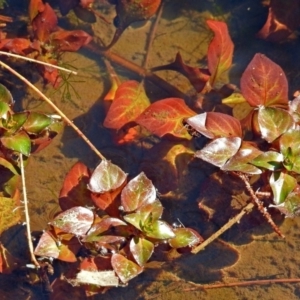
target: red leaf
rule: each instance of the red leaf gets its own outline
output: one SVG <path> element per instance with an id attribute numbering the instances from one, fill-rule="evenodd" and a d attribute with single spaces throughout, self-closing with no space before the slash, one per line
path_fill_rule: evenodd
<path id="1" fill-rule="evenodd" d="M 168 133 L 173 135 L 179 137 L 190 139 L 191 137 L 187 131 L 183 126 L 183 119 L 193 116 L 196 113 L 190 109 L 181 98 L 168 98 L 156 102 L 150 105 L 136 120 L 137 124 L 144 126 L 148 130 L 153 133 L 161 137 Z"/>
<path id="2" fill-rule="evenodd" d="M 230 36 L 228 32 L 227 24 L 223 22 L 219 21 L 211 20 L 207 20 L 207 24 L 209 27 L 213 31 L 215 35 L 209 46 L 208 51 L 207 57 L 208 61 L 208 68 L 211 75 L 210 82 L 213 87 L 215 82 L 220 76 L 220 75 L 231 67 L 234 46 Z"/>
<path id="3" fill-rule="evenodd" d="M 46 3 L 43 10 L 33 19 L 32 24 L 33 29 L 39 41 L 44 42 L 48 41 L 50 34 L 55 28 L 58 22 L 57 17 L 54 11 L 48 3 Z"/>
<path id="4" fill-rule="evenodd" d="M 18 267 L 18 262 L 16 258 L 12 256 L 4 246 L 0 243 L 0 273 L 7 274 L 9 274 Z"/>
<path id="5" fill-rule="evenodd" d="M 90 198 L 91 192 L 87 189 L 87 185 L 89 181 L 90 176 L 90 172 L 86 166 L 82 162 L 77 162 L 71 169 L 66 176 L 59 196 L 59 202 L 60 206 L 63 211 L 71 208 L 75 206 L 92 206 L 93 204 Z"/>
<path id="6" fill-rule="evenodd" d="M 0 45 L 0 49 L 3 51 L 7 51 L 22 55 L 26 55 L 27 52 L 32 50 L 31 46 L 31 42 L 27 39 L 21 38 L 15 38 L 13 39 L 5 39 L 1 40 Z"/>
<path id="7" fill-rule="evenodd" d="M 285 75 L 281 67 L 276 64 L 264 55 L 260 54 L 256 54 L 245 70 L 241 78 L 241 90 L 243 95 L 246 99 L 249 104 L 254 107 L 265 106 L 282 106 L 286 107 L 288 104 L 288 83 Z"/>
<path id="8" fill-rule="evenodd" d="M 115 129 L 119 129 L 125 125 L 125 124 L 135 120 L 150 104 L 149 100 L 145 93 L 144 89 L 141 83 L 131 80 L 132 81 L 127 81 L 121 84 L 116 91 L 114 100 L 111 105 L 107 115 L 104 121 L 104 126 L 108 128 Z"/>
<path id="9" fill-rule="evenodd" d="M 30 0 L 28 11 L 29 13 L 30 21 L 31 21 L 40 13 L 45 9 L 45 6 L 42 0 Z"/>
<path id="10" fill-rule="evenodd" d="M 52 42 L 55 46 L 58 52 L 59 51 L 68 51 L 73 52 L 77 51 L 83 46 L 89 44 L 92 39 L 92 38 L 89 34 L 82 30 L 72 30 L 74 31 L 58 30 L 60 31 L 56 31 L 51 34 L 50 38 Z"/>
<path id="11" fill-rule="evenodd" d="M 201 69 L 196 67 L 192 67 L 185 64 L 179 52 L 178 52 L 176 56 L 175 61 L 167 65 L 159 66 L 151 69 L 152 71 L 167 70 L 173 70 L 178 72 L 182 74 L 186 77 L 188 78 L 188 79 L 196 90 L 197 92 L 201 92 L 204 88 L 206 84 L 210 77 L 209 71 L 206 69 Z"/>

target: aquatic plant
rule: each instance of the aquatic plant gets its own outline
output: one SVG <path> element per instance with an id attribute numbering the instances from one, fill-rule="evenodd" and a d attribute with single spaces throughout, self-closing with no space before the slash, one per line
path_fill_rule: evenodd
<path id="1" fill-rule="evenodd" d="M 102 161 L 92 172 L 82 162 L 77 162 L 65 177 L 58 200 L 61 210 L 50 222 L 33 249 L 30 234 L 28 207 L 25 211 L 26 217 L 29 249 L 33 265 L 27 265 L 43 285 L 46 292 L 53 291 L 53 297 L 59 297 L 62 285 L 77 286 L 87 295 L 105 292 L 108 288 L 126 284 L 145 270 L 154 252 L 162 248 L 197 253 L 236 222 L 255 205 L 279 236 L 284 237 L 273 219 L 263 198 L 272 199 L 271 205 L 287 217 L 293 217 L 299 214 L 299 115 L 299 95 L 289 102 L 287 80 L 282 69 L 263 54 L 256 54 L 241 77 L 240 90 L 228 84 L 219 87 L 220 77 L 231 68 L 234 47 L 225 22 L 207 19 L 207 26 L 215 33 L 207 51 L 207 68 L 200 68 L 187 65 L 179 52 L 172 63 L 152 68 L 151 72 L 143 67 L 138 67 L 108 51 L 118 40 L 125 29 L 134 21 L 148 19 L 161 8 L 160 1 L 141 1 L 120 0 L 115 3 L 117 15 L 115 22 L 117 29 L 112 41 L 108 46 L 91 42 L 92 36 L 82 31 L 67 31 L 57 28 L 57 17 L 50 5 L 39 0 L 31 0 L 29 8 L 30 22 L 33 28 L 33 38 L 6 38 L 1 40 L 0 49 L 25 56 L 30 53 L 40 61 L 57 64 L 62 51 L 75 51 L 84 46 L 138 73 L 172 93 L 170 98 L 158 99 L 152 103 L 147 96 L 143 82 L 132 80 L 121 82 L 111 70 L 112 88 L 105 99 L 109 103 L 103 125 L 110 130 L 116 143 L 136 143 L 152 135 L 159 141 L 147 152 L 149 158 L 144 163 L 144 170 L 132 178 L 116 165 L 108 160 L 103 155 L 72 122 L 47 98 L 35 88 L 40 97 L 49 103 L 60 117 L 32 111 L 14 112 L 12 96 L 6 87 L 0 85 L 0 129 L 1 213 L 7 217 L 1 219 L 0 234 L 20 221 L 20 188 L 18 180 L 22 177 L 25 206 L 27 205 L 24 167 L 30 155 L 46 147 L 62 128 L 62 120 L 74 128 Z M 182 165 L 186 168 L 193 158 L 201 159 L 225 172 L 229 172 L 241 179 L 252 200 L 237 216 L 206 241 L 195 230 L 181 226 L 173 226 L 163 220 L 163 207 L 159 196 L 177 189 Z M 188 103 L 177 89 L 153 73 L 161 70 L 174 70 L 185 76 L 194 88 L 202 97 Z M 10 273 L 21 267 L 18 261 L 0 243 L 0 273 Z M 149 178 L 157 175 L 147 171 L 147 165 L 155 165 L 163 161 L 168 165 L 166 172 L 172 175 L 172 183 L 168 184 L 164 177 L 156 187 Z M 233 106 L 248 103 L 248 113 L 243 118 L 215 110 L 215 102 Z M 71 1 L 67 3 L 60 1 L 60 9 L 63 15 L 79 6 L 92 13 L 92 1 Z M 50 285 L 48 276 L 54 275 L 53 260 L 76 264 L 69 265 Z M 43 77 L 56 87 L 58 82 L 57 68 L 43 66 Z M 255 192 L 248 179 L 254 175 L 258 176 L 259 191 Z M 30 86 L 34 88 L 28 81 L 1 62 L 2 66 L 10 70 Z M 205 142 L 205 146 L 199 149 L 197 142 L 201 137 Z M 209 103 L 212 94 L 217 101 Z M 118 136 L 119 131 L 124 131 L 123 137 Z M 210 106 L 209 112 L 202 110 Z"/>

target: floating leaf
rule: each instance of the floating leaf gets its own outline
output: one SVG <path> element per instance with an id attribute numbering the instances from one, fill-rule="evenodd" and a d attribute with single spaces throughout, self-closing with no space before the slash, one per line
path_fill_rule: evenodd
<path id="1" fill-rule="evenodd" d="M 81 236 L 85 235 L 92 225 L 94 220 L 94 216 L 93 212 L 89 209 L 88 209 L 84 207 L 77 206 L 79 207 L 74 207 L 63 212 L 56 216 L 53 221 L 49 223 L 67 233 L 71 233 L 75 235 Z"/>
<path id="2" fill-rule="evenodd" d="M 7 103 L 5 104 L 12 105 L 14 102 L 13 98 L 10 92 L 4 85 L 0 84 L 0 102 Z M 0 115 L 1 117 L 1 113 Z"/>
<path id="3" fill-rule="evenodd" d="M 115 272 L 111 270 L 105 271 L 82 270 L 81 270 L 77 273 L 76 277 L 76 281 L 77 283 L 87 285 L 85 284 L 92 285 L 101 287 L 105 287 L 112 286 L 117 287 L 119 284 L 119 279 L 115 274 Z"/>
<path id="4" fill-rule="evenodd" d="M 118 130 L 126 124 L 135 120 L 150 104 L 150 102 L 145 92 L 142 84 L 134 80 L 130 80 L 123 83 L 119 86 L 116 92 L 114 100 L 112 103 L 104 121 L 104 125 L 105 127 Z"/>
<path id="5" fill-rule="evenodd" d="M 10 254 L 8 250 L 0 243 L 0 273 L 5 274 L 11 274 L 18 266 L 18 260 Z"/>
<path id="6" fill-rule="evenodd" d="M 236 154 L 225 163 L 226 164 L 221 167 L 221 170 L 228 171 L 236 171 L 254 175 L 255 174 L 260 174 L 263 172 L 262 171 L 253 165 L 249 164 L 249 162 L 252 162 L 254 158 L 255 158 L 261 154 L 262 152 L 251 144 L 246 142 L 242 142 L 242 144 L 240 148 Z"/>
<path id="7" fill-rule="evenodd" d="M 203 238 L 194 230 L 190 228 L 174 228 L 173 230 L 175 234 L 175 237 L 170 239 L 168 242 L 171 247 L 175 248 L 179 248 L 188 247 L 186 246 L 192 247 L 199 244 L 199 243 L 203 241 Z"/>
<path id="8" fill-rule="evenodd" d="M 143 238 L 136 237 L 131 239 L 129 247 L 132 254 L 137 263 L 141 266 L 144 266 L 146 263 L 150 258 L 154 250 L 154 244 L 151 242 Z"/>
<path id="9" fill-rule="evenodd" d="M 161 137 L 167 134 L 171 134 L 175 136 L 190 139 L 191 137 L 187 131 L 183 126 L 183 120 L 192 116 L 196 113 L 190 109 L 181 98 L 168 98 L 156 102 L 150 105 L 136 120 L 137 123 L 143 126 L 152 133 Z"/>
<path id="10" fill-rule="evenodd" d="M 117 274 L 122 282 L 125 283 L 132 279 L 138 275 L 143 271 L 143 268 L 133 262 L 134 261 L 129 260 L 120 254 L 113 254 L 111 259 L 111 263 L 114 270 Z"/>
<path id="11" fill-rule="evenodd" d="M 272 174 L 269 181 L 270 183 L 271 188 L 273 192 L 273 200 L 276 205 L 278 205 L 284 202 L 289 193 L 292 192 L 297 185 L 297 180 L 292 176 L 282 172 L 278 172 L 276 173 L 272 173 Z"/>
<path id="12" fill-rule="evenodd" d="M 206 22 L 209 27 L 214 33 L 214 37 L 209 46 L 207 54 L 208 66 L 211 75 L 210 80 L 212 87 L 216 81 L 220 76 L 223 73 L 231 67 L 233 54 L 234 45 L 228 32 L 227 24 L 221 21 L 207 20 Z"/>
<path id="13" fill-rule="evenodd" d="M 246 102 L 246 100 L 242 94 L 240 93 L 232 93 L 230 96 L 222 99 L 222 103 L 225 104 L 232 105 L 232 104 L 234 105 L 244 103 Z"/>
<path id="14" fill-rule="evenodd" d="M 36 112 L 30 112 L 29 116 L 28 117 L 23 125 L 23 127 L 27 133 L 32 134 L 38 134 L 52 123 L 52 118 L 44 114 Z"/>
<path id="15" fill-rule="evenodd" d="M 207 112 L 188 118 L 186 121 L 191 127 L 208 138 L 231 137 L 242 137 L 242 131 L 240 122 L 235 118 L 229 115 L 217 112 Z"/>
<path id="16" fill-rule="evenodd" d="M 11 171 L 14 175 L 20 175 L 20 171 L 18 167 L 14 165 L 10 162 L 4 158 L 2 157 L 0 157 L 0 165 L 6 168 Z"/>
<path id="17" fill-rule="evenodd" d="M 21 128 L 27 119 L 29 114 L 29 112 L 25 111 L 23 112 L 16 113 L 12 115 L 8 118 L 8 121 L 6 127 L 9 131 L 9 133 L 14 133 L 20 129 L 22 129 Z"/>
<path id="18" fill-rule="evenodd" d="M 253 164 L 256 166 L 260 167 L 273 171 L 279 169 L 284 159 L 283 155 L 280 153 L 273 151 L 266 151 L 268 152 L 264 152 L 251 161 L 251 164 Z"/>
<path id="19" fill-rule="evenodd" d="M 249 104 L 254 107 L 266 106 L 287 106 L 288 102 L 288 84 L 287 79 L 282 69 L 276 64 L 264 55 L 260 54 L 256 54 L 242 75 L 241 80 L 241 91 L 243 95 L 246 99 Z"/>
<path id="20" fill-rule="evenodd" d="M 128 183 L 122 191 L 121 196 L 121 201 L 124 211 L 128 212 L 133 211 L 137 209 L 141 206 L 148 203 L 153 203 L 156 198 L 156 190 L 151 180 L 150 181 L 142 171 L 141 173 L 131 180 Z"/>
<path id="21" fill-rule="evenodd" d="M 119 167 L 106 160 L 103 160 L 97 167 L 94 171 L 91 177 L 89 182 L 88 187 L 92 192 L 97 193 L 102 193 L 114 190 L 121 186 L 126 179 L 127 175 L 127 174 L 122 171 Z"/>
<path id="22" fill-rule="evenodd" d="M 234 138 L 219 138 L 214 140 L 207 145 L 202 149 L 198 151 L 195 153 L 195 157 L 201 158 L 202 159 L 218 167 L 223 167 L 228 160 L 236 154 L 240 147 L 242 142 L 241 138 L 237 137 L 232 137 Z"/>
<path id="23" fill-rule="evenodd" d="M 293 120 L 290 114 L 286 111 L 278 108 L 268 107 L 260 107 L 258 113 L 258 122 L 262 138 L 266 140 L 267 142 L 271 143 L 277 138 L 288 130 L 293 124 Z"/>
<path id="24" fill-rule="evenodd" d="M 0 118 L 6 119 L 7 117 L 7 112 L 11 111 L 10 110 L 10 108 L 8 104 L 3 102 L 0 102 Z M 0 122 L 0 127 L 3 127 L 2 122 Z"/>
<path id="25" fill-rule="evenodd" d="M 50 235 L 47 231 L 43 233 L 39 240 L 38 244 L 35 249 L 34 252 L 35 255 L 42 256 L 50 257 L 54 258 L 58 258 L 59 254 L 59 250 L 58 245 L 54 238 L 53 237 L 51 233 Z"/>
<path id="26" fill-rule="evenodd" d="M 24 131 L 20 131 L 16 133 L 16 134 L 8 136 L 1 136 L 0 140 L 4 147 L 5 147 L 11 150 L 16 151 L 23 154 L 27 156 L 29 156 L 31 149 L 31 142 L 29 136 Z"/>
<path id="27" fill-rule="evenodd" d="M 149 237 L 157 239 L 169 239 L 175 237 L 175 234 L 172 227 L 164 221 L 158 220 L 152 222 L 151 218 L 150 220 L 149 218 L 148 221 L 143 224 L 142 229 L 143 232 Z"/>

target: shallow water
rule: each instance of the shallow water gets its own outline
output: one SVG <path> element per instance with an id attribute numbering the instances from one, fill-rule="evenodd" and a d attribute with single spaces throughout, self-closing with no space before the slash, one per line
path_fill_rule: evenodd
<path id="1" fill-rule="evenodd" d="M 295 278 L 300 277 L 298 252 L 300 247 L 300 240 L 298 232 L 300 222 L 299 218 L 283 220 L 281 216 L 275 213 L 274 218 L 285 236 L 284 240 L 278 237 L 255 210 L 198 255 L 186 254 L 180 256 L 174 252 L 155 255 L 152 261 L 165 261 L 164 264 L 154 264 L 142 274 L 131 281 L 127 287 L 110 289 L 106 294 L 95 296 L 94 299 L 181 299 L 185 298 L 210 300 L 215 299 L 300 299 L 300 284 L 251 285 L 244 287 L 237 287 L 203 290 L 195 288 L 190 282 L 205 284 L 226 283 L 248 280 L 280 278 Z M 174 0 L 165 2 L 164 8 L 150 52 L 148 67 L 171 63 L 179 50 L 187 64 L 203 66 L 208 44 L 212 35 L 205 26 L 205 20 L 214 16 L 221 20 L 227 20 L 235 46 L 234 65 L 228 75 L 230 82 L 238 84 L 241 74 L 256 52 L 264 53 L 282 67 L 287 75 L 290 85 L 290 97 L 300 84 L 298 51 L 299 39 L 283 44 L 271 44 L 253 37 L 264 23 L 267 11 L 259 1 L 188 1 Z M 226 174 L 217 173 L 206 164 L 195 160 L 181 177 L 177 191 L 161 197 L 165 210 L 165 219 L 172 223 L 178 219 L 187 227 L 195 228 L 205 239 L 210 236 L 245 206 L 245 198 L 233 196 L 242 194 L 244 189 L 237 180 Z M 53 94 L 52 88 L 45 90 L 66 115 L 74 121 L 108 159 L 121 167 L 132 176 L 138 172 L 139 166 L 143 161 L 143 153 L 135 147 L 115 147 L 111 141 L 110 133 L 102 126 L 104 115 L 102 100 L 109 87 L 109 82 L 105 66 L 98 55 L 83 50 L 79 52 L 65 55 L 64 60 L 79 69 L 79 74 L 72 83 L 79 97 L 72 91 L 70 100 L 57 93 Z M 64 133 L 54 139 L 51 145 L 38 154 L 33 156 L 26 170 L 32 227 L 33 231 L 41 231 L 59 209 L 57 200 L 63 179 L 72 165 L 79 159 L 92 169 L 97 165 L 98 159 L 72 130 L 66 126 Z M 128 28 L 112 50 L 118 54 L 140 65 L 145 54 L 145 41 L 150 28 L 151 21 L 138 28 Z M 20 285 L 15 289 L 15 278 L 1 277 L 3 299 L 41 299 L 38 288 Z M 29 91 L 24 98 L 17 88 L 12 88 L 12 92 L 21 107 L 31 109 L 36 107 L 43 111 L 51 112 L 47 105 L 36 100 L 36 96 Z M 184 78 L 171 70 L 157 73 L 176 86 L 190 97 L 196 94 Z M 22 237 L 23 233 L 16 229 L 16 235 L 3 236 L 4 242 L 19 245 L 14 248 L 15 254 L 23 256 L 27 245 Z M 99 21 L 93 27 L 94 31 L 106 41 L 110 40 L 112 29 Z M 166 97 L 166 93 L 147 83 L 149 97 L 154 100 Z M 137 75 L 114 65 L 115 69 L 122 79 L 138 79 Z M 201 212 L 198 207 L 199 201 L 207 208 Z M 83 299 L 73 294 L 72 299 Z M 43 88 L 42 83 L 36 82 L 38 87 Z M 107 10 L 108 18 L 112 12 Z"/>

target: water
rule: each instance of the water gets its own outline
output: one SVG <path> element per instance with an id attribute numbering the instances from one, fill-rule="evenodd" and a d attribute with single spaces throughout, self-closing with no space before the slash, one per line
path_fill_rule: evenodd
<path id="1" fill-rule="evenodd" d="M 165 263 L 152 263 L 144 273 L 129 282 L 128 287 L 111 289 L 106 294 L 95 296 L 94 299 L 208 299 L 298 299 L 300 294 L 299 284 L 252 285 L 243 287 L 197 290 L 189 281 L 203 284 L 226 283 L 248 280 L 278 278 L 299 278 L 299 259 L 297 255 L 300 245 L 298 230 L 300 225 L 299 218 L 285 220 L 276 213 L 274 217 L 286 237 L 284 240 L 278 237 L 255 210 L 222 236 L 222 239 L 218 240 L 196 255 L 160 252 L 151 260 Z M 255 33 L 263 26 L 267 11 L 259 1 L 226 1 L 188 1 L 174 0 L 165 2 L 164 10 L 150 52 L 148 67 L 171 63 L 179 50 L 187 65 L 206 65 L 205 57 L 208 44 L 212 35 L 205 26 L 205 20 L 214 16 L 228 21 L 230 32 L 235 44 L 234 65 L 229 74 L 229 81 L 238 84 L 241 74 L 256 52 L 263 53 L 280 65 L 287 75 L 290 83 L 290 97 L 299 86 L 299 60 L 297 56 L 299 39 L 283 44 L 273 44 L 254 38 Z M 171 223 L 179 219 L 185 226 L 194 228 L 206 238 L 210 236 L 232 217 L 238 213 L 245 204 L 242 194 L 244 189 L 243 185 L 229 175 L 217 172 L 205 163 L 194 161 L 182 177 L 177 191 L 161 197 L 165 210 L 165 219 Z M 132 176 L 137 173 L 146 151 L 126 146 L 116 148 L 111 141 L 111 135 L 102 125 L 104 114 L 102 99 L 109 87 L 109 82 L 104 64 L 99 56 L 86 50 L 65 55 L 64 60 L 79 69 L 79 75 L 72 84 L 80 97 L 71 91 L 71 99 L 62 99 L 62 95 L 52 93 L 53 89 L 45 89 L 46 93 L 87 135 L 106 157 L 121 167 Z M 73 164 L 79 159 L 92 169 L 97 165 L 98 159 L 72 130 L 66 126 L 63 134 L 57 137 L 51 145 L 38 154 L 33 156 L 26 170 L 29 194 L 32 229 L 38 231 L 44 229 L 47 223 L 59 209 L 57 203 L 60 188 L 65 175 Z M 150 27 L 150 21 L 140 28 L 128 28 L 112 50 L 118 54 L 140 65 L 145 54 L 145 40 Z M 39 287 L 32 288 L 20 283 L 19 277 L 1 277 L 2 299 L 41 299 Z M 36 96 L 29 91 L 25 98 L 21 92 L 11 86 L 11 90 L 20 107 L 51 112 L 46 104 L 37 102 Z M 186 79 L 171 70 L 157 73 L 189 95 L 195 94 Z M 15 234 L 3 235 L 4 242 L 23 246 L 13 246 L 15 255 L 23 257 L 26 250 L 26 243 L 22 237 L 24 233 L 16 228 Z M 112 29 L 100 22 L 92 28 L 106 41 L 110 40 Z M 167 94 L 154 86 L 147 84 L 149 96 L 152 100 L 165 98 Z M 122 80 L 139 78 L 136 75 L 114 65 Z M 198 203 L 205 205 L 205 210 L 199 210 Z M 73 299 L 84 299 L 74 292 Z M 43 89 L 42 83 L 37 82 L 37 86 Z M 71 297 L 69 291 L 66 297 Z"/>

